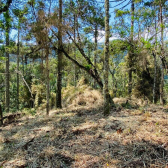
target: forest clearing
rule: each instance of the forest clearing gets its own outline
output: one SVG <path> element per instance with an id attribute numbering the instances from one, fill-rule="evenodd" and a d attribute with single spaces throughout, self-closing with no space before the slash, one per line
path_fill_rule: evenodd
<path id="1" fill-rule="evenodd" d="M 102 168 L 137 167 L 166 168 L 168 163 L 168 108 L 156 105 L 150 105 L 146 104 L 142 105 L 137 105 L 138 100 L 130 100 L 128 105 L 126 105 L 126 98 L 115 98 L 116 107 L 110 108 L 110 114 L 105 118 L 103 114 L 103 107 L 100 101 L 102 97 L 98 97 L 97 91 L 90 89 L 92 92 L 92 96 L 87 94 L 86 93 L 87 88 L 81 93 L 76 94 L 76 98 L 77 104 L 73 101 L 71 105 L 60 110 L 54 110 L 50 111 L 50 116 L 46 117 L 46 113 L 40 111 L 34 115 L 28 114 L 28 113 L 11 123 L 6 122 L 3 127 L 0 127 L 0 166 L 6 168 L 17 167 L 15 168 L 38 167 L 71 168 Z M 95 97 L 99 98 L 99 103 L 86 104 L 86 102 L 92 101 Z"/>
<path id="2" fill-rule="evenodd" d="M 0 168 L 168 168 L 168 0 L 163 0 L 0 0 Z"/>

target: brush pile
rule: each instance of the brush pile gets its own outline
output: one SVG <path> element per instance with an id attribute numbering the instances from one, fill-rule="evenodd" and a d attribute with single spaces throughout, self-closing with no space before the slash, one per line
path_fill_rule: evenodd
<path id="1" fill-rule="evenodd" d="M 80 106 L 91 107 L 89 106 L 96 107 L 101 106 L 103 103 L 103 97 L 101 92 L 97 90 L 95 90 L 86 84 L 86 82 L 84 78 L 83 78 L 78 82 L 77 87 L 71 86 L 67 86 L 63 91 L 63 106 L 66 107 L 75 107 Z"/>

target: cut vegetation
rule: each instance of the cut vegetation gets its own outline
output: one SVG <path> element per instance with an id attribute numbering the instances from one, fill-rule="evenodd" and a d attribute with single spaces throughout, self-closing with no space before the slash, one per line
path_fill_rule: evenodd
<path id="1" fill-rule="evenodd" d="M 61 110 L 53 110 L 48 118 L 42 113 L 36 116 L 26 115 L 12 123 L 0 128 L 0 166 L 5 168 L 18 167 L 46 167 L 81 168 L 108 167 L 112 168 L 127 167 L 152 167 L 165 168 L 168 163 L 168 114 L 164 108 L 152 105 L 147 107 L 142 107 L 138 109 L 114 108 L 110 110 L 110 115 L 104 119 L 102 108 L 97 109 L 89 107 L 83 106 L 74 106 L 71 108 L 65 108 Z M 79 94 L 76 99 L 81 96 Z"/>

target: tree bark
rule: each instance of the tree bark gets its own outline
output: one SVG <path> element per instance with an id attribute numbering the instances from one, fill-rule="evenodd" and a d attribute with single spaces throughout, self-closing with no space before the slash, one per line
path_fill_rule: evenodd
<path id="1" fill-rule="evenodd" d="M 62 108 L 62 102 L 61 104 L 62 98 L 61 98 L 62 82 L 62 49 L 61 51 L 62 45 L 62 30 L 61 32 L 62 24 L 62 0 L 59 0 L 59 20 L 58 35 L 58 60 L 57 75 L 57 87 L 56 102 L 56 107 L 58 108 Z"/>
<path id="2" fill-rule="evenodd" d="M 110 101 L 108 85 L 108 80 L 109 64 L 109 37 L 110 33 L 109 26 L 109 0 L 105 0 L 105 40 L 104 55 L 104 89 L 103 87 L 104 95 L 104 115 L 108 115 L 110 112 L 110 107 L 109 105 Z"/>
<path id="3" fill-rule="evenodd" d="M 20 31 L 18 26 L 18 38 L 17 51 L 17 71 L 19 71 L 19 61 L 20 47 L 19 49 L 20 45 L 19 47 L 20 40 L 19 38 L 20 34 Z M 19 110 L 19 75 L 17 72 L 17 110 Z"/>
<path id="4" fill-rule="evenodd" d="M 164 87 L 164 64 L 162 60 L 161 67 L 161 77 L 160 92 L 160 104 L 163 105 L 164 105 L 164 93 L 163 89 Z M 163 22 L 162 11 L 163 7 L 162 9 L 162 3 L 160 3 L 160 18 L 161 32 L 161 57 L 163 60 L 164 56 L 164 48 L 163 33 Z"/>
<path id="5" fill-rule="evenodd" d="M 49 76 L 49 51 L 47 47 L 46 52 L 46 91 L 47 89 L 46 96 L 46 102 L 47 100 L 46 109 L 46 114 L 49 115 L 49 102 L 50 92 L 49 85 L 50 81 Z"/>
<path id="6" fill-rule="evenodd" d="M 156 56 L 156 52 L 154 53 L 153 51 L 154 63 L 154 76 L 153 91 L 153 102 L 155 105 L 156 101 L 156 82 L 157 68 Z M 156 20 L 156 16 L 155 18 L 155 52 L 157 49 L 157 29 Z M 155 7 L 154 8 L 155 10 Z"/>
<path id="7" fill-rule="evenodd" d="M 133 44 L 132 46 L 133 40 L 134 26 L 134 0 L 132 0 L 131 9 L 131 29 L 130 40 L 131 46 L 130 44 L 130 49 L 128 57 L 128 64 L 129 68 L 128 73 L 129 78 L 128 89 L 128 93 L 131 98 L 132 88 L 132 68 L 133 64 L 132 66 L 133 62 L 132 62 L 133 60 L 132 59 L 134 55 L 133 52 L 134 52 L 133 49 Z"/>
<path id="8" fill-rule="evenodd" d="M 9 105 L 10 101 L 9 92 L 9 86 L 10 88 L 9 83 L 9 53 L 10 52 L 6 51 L 6 111 L 9 112 Z M 9 12 L 7 9 L 6 16 L 7 14 L 6 19 L 6 47 L 9 47 L 9 35 L 10 27 L 9 18 L 8 20 L 9 16 Z"/>
<path id="9" fill-rule="evenodd" d="M 74 85 L 76 88 L 77 80 L 77 72 L 76 69 L 77 71 L 76 66 L 74 63 Z M 74 40 L 76 43 L 76 16 L 74 13 Z M 74 58 L 76 61 L 76 48 L 74 45 Z"/>
<path id="10" fill-rule="evenodd" d="M 156 80 L 157 71 L 156 67 L 157 69 L 156 55 L 157 54 L 153 53 L 154 61 L 154 77 L 153 90 L 153 103 L 156 103 Z"/>
<path id="11" fill-rule="evenodd" d="M 94 53 L 94 65 L 96 68 L 97 60 L 97 43 L 98 31 L 97 22 L 95 26 L 95 31 L 94 36 L 95 40 Z M 94 88 L 96 88 L 96 80 L 94 80 Z"/>

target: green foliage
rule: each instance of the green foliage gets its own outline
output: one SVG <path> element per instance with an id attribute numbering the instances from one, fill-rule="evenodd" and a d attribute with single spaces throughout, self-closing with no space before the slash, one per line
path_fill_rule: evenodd
<path id="1" fill-rule="evenodd" d="M 148 40 L 143 39 L 145 38 L 141 38 L 141 42 L 143 43 L 145 48 L 150 50 L 152 47 L 151 43 L 150 42 L 152 39 L 152 37 Z"/>
<path id="2" fill-rule="evenodd" d="M 42 100 L 44 100 L 46 96 L 46 92 L 45 91 L 46 88 L 44 84 L 32 84 L 31 88 L 32 92 L 35 96 L 35 101 L 34 102 L 35 108 L 39 107 L 39 106 L 42 102 Z"/>
<path id="3" fill-rule="evenodd" d="M 45 7 L 45 3 L 42 1 L 38 1 L 38 7 L 43 9 Z"/>
<path id="4" fill-rule="evenodd" d="M 31 6 L 33 6 L 31 7 L 35 6 L 36 3 L 35 0 L 29 0 L 27 3 Z"/>
<path id="5" fill-rule="evenodd" d="M 110 50 L 112 54 L 120 54 L 127 51 L 127 47 L 128 45 L 127 41 L 121 40 L 117 40 L 119 39 L 115 40 L 114 39 L 111 43 L 110 41 Z"/>
<path id="6" fill-rule="evenodd" d="M 122 11 L 124 10 L 117 10 L 115 11 L 116 17 L 123 17 L 121 16 L 129 14 L 129 11 L 128 10 Z"/>
<path id="7" fill-rule="evenodd" d="M 26 7 L 21 10 L 19 9 L 14 9 L 12 10 L 13 14 L 19 18 L 19 19 L 23 19 L 21 18 L 26 14 L 28 14 L 28 8 Z"/>
<path id="8" fill-rule="evenodd" d="M 0 42 L 5 43 L 5 36 L 10 35 L 10 46 L 0 45 L 0 71 L 2 74 L 0 77 L 0 86 L 2 85 L 0 96 L 3 100 L 3 105 L 5 100 L 4 95 L 5 87 L 3 86 L 5 82 L 5 52 L 10 52 L 10 87 L 11 111 L 16 111 L 16 98 L 17 92 L 16 77 L 17 75 L 15 71 L 17 66 L 16 63 L 17 47 L 15 39 L 11 40 L 11 33 L 8 33 L 8 29 L 11 30 L 11 26 L 20 30 L 20 36 L 22 41 L 20 44 L 20 64 L 19 71 L 21 72 L 19 93 L 20 108 L 46 108 L 46 75 L 45 52 L 45 46 L 49 47 L 50 51 L 49 59 L 50 97 L 50 108 L 55 106 L 57 74 L 57 50 L 52 48 L 57 47 L 59 39 L 57 38 L 58 32 L 58 6 L 51 2 L 51 11 L 47 13 L 50 3 L 47 1 L 37 0 L 29 0 L 15 8 L 15 1 L 10 9 L 10 14 L 8 11 L 3 13 L 0 22 L 0 28 L 2 35 Z M 156 43 L 154 35 L 148 39 L 142 37 L 144 32 L 152 30 L 151 34 L 159 33 L 161 29 L 167 27 L 166 22 L 162 25 L 158 19 L 159 11 L 159 1 L 151 2 L 146 2 L 139 0 L 134 0 L 135 6 L 134 17 L 129 10 L 121 10 L 125 8 L 116 9 L 113 25 L 110 25 L 110 32 L 112 36 L 119 39 L 110 41 L 110 57 L 109 64 L 110 68 L 109 75 L 109 89 L 112 96 L 127 96 L 128 92 L 128 72 L 131 68 L 133 75 L 133 81 L 132 83 L 133 89 L 132 93 L 138 97 L 144 98 L 145 97 L 151 101 L 154 76 L 154 63 L 151 54 L 154 50 L 157 54 L 157 58 L 161 52 L 161 45 L 159 37 Z M 63 35 L 63 47 L 69 56 L 77 61 L 84 68 L 81 69 L 73 64 L 67 58 L 63 57 L 62 88 L 67 87 L 71 85 L 69 93 L 65 94 L 65 99 L 71 94 L 75 95 L 75 89 L 74 85 L 83 75 L 85 78 L 84 83 L 93 85 L 93 79 L 89 76 L 87 72 L 91 71 L 93 67 L 82 55 L 70 39 L 69 41 L 66 31 L 70 33 L 72 37 L 75 30 L 76 35 L 76 42 L 84 51 L 88 59 L 94 64 L 94 56 L 96 53 L 96 68 L 101 79 L 103 78 L 104 46 L 98 44 L 98 50 L 94 52 L 95 45 L 92 39 L 97 28 L 99 37 L 100 31 L 104 30 L 104 12 L 101 5 L 95 0 L 89 1 L 85 0 L 73 1 L 64 1 L 63 15 L 64 21 L 62 25 Z M 159 96 L 160 72 L 159 65 L 161 62 L 157 59 L 157 65 L 156 97 L 157 101 Z M 166 6 L 164 5 L 168 2 L 163 1 L 163 18 L 167 18 Z M 22 75 L 32 91 L 32 95 L 23 80 Z M 168 94 L 168 84 L 165 83 L 164 91 Z M 159 26 L 155 29 L 154 24 L 155 18 Z M 134 20 L 134 29 L 131 25 L 131 20 Z M 164 48 L 165 53 L 167 53 L 167 47 L 165 43 Z M 132 29 L 134 38 L 130 40 Z M 129 109 L 129 104 L 123 106 Z M 128 58 L 131 52 L 131 59 Z M 155 51 L 157 45 L 159 48 Z M 84 86 L 80 88 L 85 89 Z"/>
<path id="9" fill-rule="evenodd" d="M 88 70 L 90 70 L 92 66 L 91 64 L 87 64 L 89 65 L 85 65 L 85 68 Z"/>
<path id="10" fill-rule="evenodd" d="M 36 109 L 32 108 L 25 108 L 21 111 L 24 113 L 29 115 L 29 114 L 33 116 L 36 115 Z"/>
<path id="11" fill-rule="evenodd" d="M 91 33 L 93 29 L 91 28 L 93 27 L 86 27 L 85 29 L 84 27 L 84 32 L 87 33 Z"/>
<path id="12" fill-rule="evenodd" d="M 1 29 L 5 29 L 5 25 L 3 21 L 0 20 L 0 27 Z"/>

